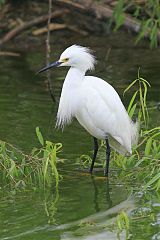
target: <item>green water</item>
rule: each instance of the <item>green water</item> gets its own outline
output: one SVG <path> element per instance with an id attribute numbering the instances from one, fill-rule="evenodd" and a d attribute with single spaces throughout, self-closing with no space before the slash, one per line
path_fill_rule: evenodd
<path id="1" fill-rule="evenodd" d="M 17 146 L 27 152 L 34 146 L 38 145 L 35 133 L 36 126 L 39 126 L 45 138 L 55 142 L 63 142 L 63 151 L 60 156 L 66 159 L 65 163 L 58 166 L 60 172 L 63 176 L 63 180 L 60 183 L 58 201 L 54 206 L 55 193 L 54 189 L 45 193 L 39 191 L 13 192 L 8 192 L 1 190 L 0 197 L 0 239 L 6 240 L 7 239 L 47 239 L 51 240 L 62 239 L 90 239 L 94 240 L 109 239 L 117 239 L 116 234 L 111 232 L 107 227 L 115 218 L 120 210 L 124 209 L 129 212 L 134 208 L 141 206 L 141 201 L 127 200 L 128 193 L 125 186 L 121 183 L 115 182 L 114 175 L 111 170 L 110 183 L 96 176 L 103 176 L 103 172 L 96 173 L 93 177 L 83 174 L 74 164 L 78 156 L 82 154 L 91 154 L 92 146 L 92 138 L 74 121 L 70 126 L 65 128 L 64 132 L 58 131 L 54 128 L 56 114 L 61 87 L 67 70 L 63 68 L 52 71 L 52 77 L 54 86 L 54 90 L 57 102 L 53 104 L 48 93 L 45 78 L 45 74 L 41 75 L 35 75 L 36 71 L 43 67 L 45 60 L 44 54 L 45 50 L 40 43 L 29 48 L 19 46 L 10 49 L 20 52 L 21 56 L 16 58 L 10 57 L 1 57 L 0 72 L 0 138 Z M 120 33 L 105 37 L 92 36 L 83 38 L 70 35 L 65 43 L 63 36 L 55 35 L 54 53 L 52 53 L 53 61 L 57 59 L 60 53 L 69 45 L 75 43 L 91 47 L 95 50 L 98 61 L 96 70 L 93 74 L 103 78 L 114 86 L 121 96 L 123 91 L 130 81 L 137 77 L 137 70 L 140 65 L 142 75 L 151 83 L 152 87 L 149 91 L 148 102 L 150 108 L 151 120 L 151 125 L 156 126 L 159 124 L 160 116 L 157 106 L 160 101 L 160 83 L 159 79 L 160 73 L 159 63 L 160 49 L 152 50 L 148 49 L 147 42 L 142 46 L 134 47 L 132 38 L 129 34 Z M 133 239 L 154 239 L 152 240 L 160 239 L 159 230 L 159 202 L 158 198 L 154 198 L 147 208 L 151 208 L 155 212 L 156 218 L 149 221 L 142 220 L 133 226 Z M 111 50 L 106 63 L 104 60 L 109 48 Z M 127 105 L 129 96 L 122 100 Z"/>

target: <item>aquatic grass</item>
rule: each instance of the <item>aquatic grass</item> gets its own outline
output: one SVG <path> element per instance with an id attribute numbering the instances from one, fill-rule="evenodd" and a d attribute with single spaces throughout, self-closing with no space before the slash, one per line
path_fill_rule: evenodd
<path id="1" fill-rule="evenodd" d="M 142 192 L 146 190 L 149 191 L 154 189 L 159 192 L 160 188 L 160 184 L 159 186 L 160 178 L 159 170 L 160 162 L 160 146 L 159 142 L 160 132 L 160 127 L 157 127 L 150 130 L 141 130 L 141 137 L 139 145 L 133 149 L 133 154 L 130 156 L 122 156 L 116 153 L 112 153 L 113 160 L 111 164 L 113 168 L 121 169 L 121 171 L 119 175 L 120 179 L 124 182 L 130 182 L 134 181 Z"/>
<path id="2" fill-rule="evenodd" d="M 55 184 L 55 188 L 58 189 L 58 185 L 61 177 L 57 170 L 57 161 L 61 160 L 57 158 L 57 154 L 61 151 L 62 145 L 61 143 L 53 143 L 49 141 L 45 141 L 39 128 L 36 128 L 36 133 L 41 146 L 40 148 L 33 148 L 30 154 L 28 155 L 22 152 L 22 151 L 10 144 L 1 140 L 0 143 L 0 170 L 1 186 L 2 188 L 11 186 L 9 187 L 15 188 L 20 190 L 27 188 L 41 188 L 50 187 Z"/>
<path id="3" fill-rule="evenodd" d="M 119 178 L 125 183 L 129 181 L 131 185 L 134 180 L 134 182 L 140 190 L 141 188 L 141 191 L 145 191 L 147 188 L 147 191 L 154 189 L 158 192 L 160 189 L 158 183 L 160 179 L 159 168 L 159 164 L 160 164 L 159 160 L 158 155 L 153 158 L 152 156 L 154 155 L 145 155 L 138 158 L 136 154 L 132 155 L 134 156 L 128 157 L 115 156 L 115 161 L 112 162 L 112 167 L 113 167 L 117 169 L 121 169 L 121 171 L 119 174 Z"/>
<path id="4" fill-rule="evenodd" d="M 139 144 L 133 148 L 133 152 L 132 156 L 126 157 L 121 156 L 117 153 L 113 153 L 113 160 L 111 164 L 113 168 L 121 169 L 118 178 L 131 190 L 132 188 L 132 193 L 137 199 L 136 195 L 139 195 L 138 199 L 144 201 L 141 203 L 141 207 L 136 208 L 128 217 L 129 221 L 129 225 L 123 224 L 123 211 L 120 216 L 117 217 L 116 228 L 118 235 L 125 229 L 126 235 L 126 239 L 131 239 L 127 237 L 129 236 L 134 237 L 133 231 L 133 226 L 136 225 L 138 229 L 137 221 L 141 226 L 140 221 L 141 218 L 142 222 L 144 218 L 148 223 L 155 222 L 156 212 L 152 211 L 153 208 L 152 203 L 152 198 L 158 196 L 160 192 L 160 174 L 159 170 L 160 164 L 160 126 L 151 129 L 147 129 L 149 121 L 149 116 L 147 106 L 147 92 L 150 85 L 145 79 L 140 76 L 140 73 L 138 69 L 138 75 L 137 79 L 132 82 L 126 89 L 124 93 L 127 91 L 138 82 L 139 84 L 139 89 L 135 91 L 132 97 L 128 107 L 128 111 L 131 117 L 138 112 L 138 118 L 141 124 L 141 128 L 140 135 Z M 141 213 L 137 219 L 137 212 Z M 141 208 L 145 210 L 141 212 Z M 137 97 L 139 92 L 139 98 Z"/>

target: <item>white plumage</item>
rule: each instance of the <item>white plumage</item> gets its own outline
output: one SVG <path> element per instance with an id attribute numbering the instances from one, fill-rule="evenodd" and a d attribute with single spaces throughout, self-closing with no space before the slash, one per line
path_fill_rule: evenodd
<path id="1" fill-rule="evenodd" d="M 90 170 L 92 172 L 98 149 L 98 144 L 97 139 L 105 139 L 107 148 L 106 153 L 106 166 L 105 175 L 108 175 L 110 153 L 110 149 L 109 145 L 121 154 L 132 153 L 132 145 L 137 143 L 138 137 L 138 124 L 132 122 L 119 96 L 113 87 L 105 81 L 97 77 L 91 76 L 85 76 L 86 71 L 94 69 L 95 62 L 95 58 L 91 53 L 90 49 L 80 46 L 74 45 L 67 48 L 61 55 L 59 60 L 40 70 L 39 72 L 42 72 L 54 66 L 69 66 L 70 68 L 65 79 L 62 89 L 58 111 L 57 116 L 57 121 L 56 126 L 63 128 L 65 125 L 70 123 L 74 116 L 78 121 L 94 138 L 94 153 Z"/>
<path id="2" fill-rule="evenodd" d="M 104 139 L 108 137 L 110 145 L 117 151 L 122 154 L 125 154 L 127 152 L 132 153 L 131 146 L 137 142 L 137 138 L 138 132 L 137 124 L 134 124 L 129 117 L 123 105 L 119 96 L 113 87 L 102 79 L 92 76 L 85 76 L 86 71 L 94 68 L 95 59 L 90 53 L 89 49 L 79 46 L 73 45 L 65 50 L 62 54 L 59 61 L 60 61 L 66 58 L 71 60 L 63 64 L 63 66 L 71 66 L 68 72 L 63 85 L 58 111 L 57 118 L 57 127 L 63 127 L 71 121 L 73 117 L 76 117 L 79 123 L 93 136 L 99 139 Z"/>

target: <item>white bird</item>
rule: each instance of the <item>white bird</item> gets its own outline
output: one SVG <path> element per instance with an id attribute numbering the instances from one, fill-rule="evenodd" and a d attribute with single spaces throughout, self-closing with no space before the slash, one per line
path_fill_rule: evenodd
<path id="1" fill-rule="evenodd" d="M 105 81 L 97 77 L 91 76 L 85 76 L 86 70 L 93 70 L 96 61 L 89 48 L 76 45 L 72 45 L 65 50 L 61 55 L 58 61 L 50 64 L 39 71 L 39 73 L 57 66 L 68 66 L 70 67 L 63 84 L 59 105 L 57 116 L 57 121 L 56 126 L 63 127 L 71 122 L 72 118 L 75 117 L 78 121 L 94 138 L 94 149 L 91 167 L 90 168 L 90 173 L 92 173 L 98 150 L 98 143 L 97 139 L 102 139 L 106 141 L 106 160 L 105 175 L 108 176 L 110 155 L 110 146 L 118 152 L 124 155 L 128 153 L 132 154 L 132 145 L 137 143 L 138 135 L 138 124 L 132 122 L 118 94 L 112 86 Z"/>

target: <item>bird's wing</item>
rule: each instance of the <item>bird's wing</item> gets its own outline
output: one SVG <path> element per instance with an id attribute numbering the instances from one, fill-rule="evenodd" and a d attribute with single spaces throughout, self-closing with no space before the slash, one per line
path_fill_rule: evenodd
<path id="1" fill-rule="evenodd" d="M 112 141 L 115 149 L 115 142 L 118 142 L 121 146 L 125 147 L 128 152 L 131 152 L 131 122 L 119 96 L 112 86 L 107 83 L 101 79 L 94 77 L 86 76 L 84 82 L 82 86 L 83 97 L 81 109 L 85 108 L 87 115 L 88 113 L 88 118 L 95 127 L 101 130 L 106 134 L 112 137 Z"/>

